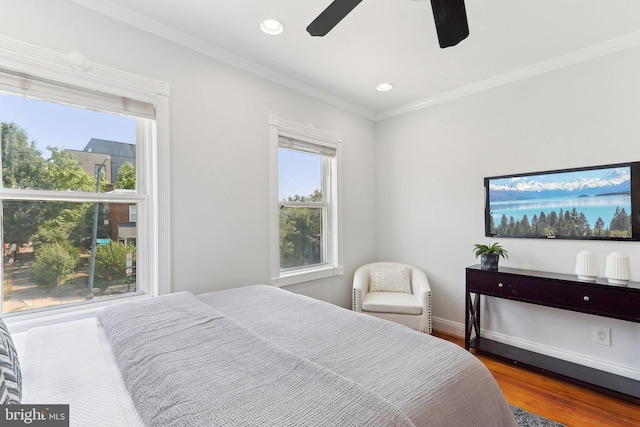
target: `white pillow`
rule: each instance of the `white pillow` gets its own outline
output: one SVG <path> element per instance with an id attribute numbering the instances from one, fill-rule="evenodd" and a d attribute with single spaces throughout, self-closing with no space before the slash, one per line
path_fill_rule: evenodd
<path id="1" fill-rule="evenodd" d="M 376 265 L 371 268 L 370 273 L 370 281 L 369 292 L 376 292 L 383 291 L 392 292 L 397 292 L 412 293 L 410 279 L 410 270 L 407 266 L 387 265 Z"/>

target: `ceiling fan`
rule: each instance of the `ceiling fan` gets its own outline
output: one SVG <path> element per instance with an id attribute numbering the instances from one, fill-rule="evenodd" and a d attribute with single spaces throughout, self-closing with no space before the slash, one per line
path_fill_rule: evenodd
<path id="1" fill-rule="evenodd" d="M 468 25 L 464 0 L 431 0 L 432 7 L 439 43 L 441 48 L 453 46 L 457 44 L 469 35 Z M 310 35 L 323 37 L 358 5 L 363 0 L 335 0 L 306 28 Z"/>

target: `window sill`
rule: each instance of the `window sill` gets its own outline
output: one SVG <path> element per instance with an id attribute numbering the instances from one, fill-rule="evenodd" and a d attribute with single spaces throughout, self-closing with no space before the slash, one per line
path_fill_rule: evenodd
<path id="1" fill-rule="evenodd" d="M 67 307 L 61 306 L 55 306 L 33 312 L 28 312 L 17 313 L 9 315 L 5 314 L 2 319 L 7 326 L 11 334 L 21 333 L 35 327 L 46 326 L 87 318 L 95 317 L 96 313 L 105 307 L 128 301 L 132 301 L 150 298 L 150 294 L 137 294 L 134 295 L 112 298 L 108 300 L 100 301 L 95 301 L 90 303 L 76 304 Z"/>
<path id="2" fill-rule="evenodd" d="M 341 275 L 345 272 L 342 266 L 332 266 L 325 266 L 303 269 L 281 273 L 280 277 L 274 278 L 272 280 L 272 285 L 280 287 L 315 280 Z"/>

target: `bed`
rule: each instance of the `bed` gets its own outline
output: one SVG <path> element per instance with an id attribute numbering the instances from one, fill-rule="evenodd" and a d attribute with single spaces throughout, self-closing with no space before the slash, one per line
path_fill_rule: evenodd
<path id="1" fill-rule="evenodd" d="M 390 322 L 266 285 L 256 285 L 198 295 L 183 292 L 112 306 L 101 311 L 97 317 L 29 330 L 19 352 L 22 366 L 22 403 L 70 404 L 71 426 L 462 426 L 516 426 L 515 420 L 495 380 L 483 364 L 459 346 Z"/>

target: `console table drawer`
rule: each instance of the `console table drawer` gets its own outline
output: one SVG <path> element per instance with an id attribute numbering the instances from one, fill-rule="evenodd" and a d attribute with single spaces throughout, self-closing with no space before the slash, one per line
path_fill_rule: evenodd
<path id="1" fill-rule="evenodd" d="M 540 289 L 540 299 L 541 303 L 572 310 L 636 321 L 640 321 L 640 294 L 611 289 L 608 285 L 606 289 L 599 289 L 596 287 L 588 287 L 576 285 L 570 285 L 553 282 L 542 281 Z"/>
<path id="2" fill-rule="evenodd" d="M 476 292 L 488 295 L 493 295 L 508 298 L 527 300 L 538 300 L 538 280 L 534 279 L 515 276 L 499 275 L 483 272 L 469 272 L 468 281 L 469 292 Z"/>

